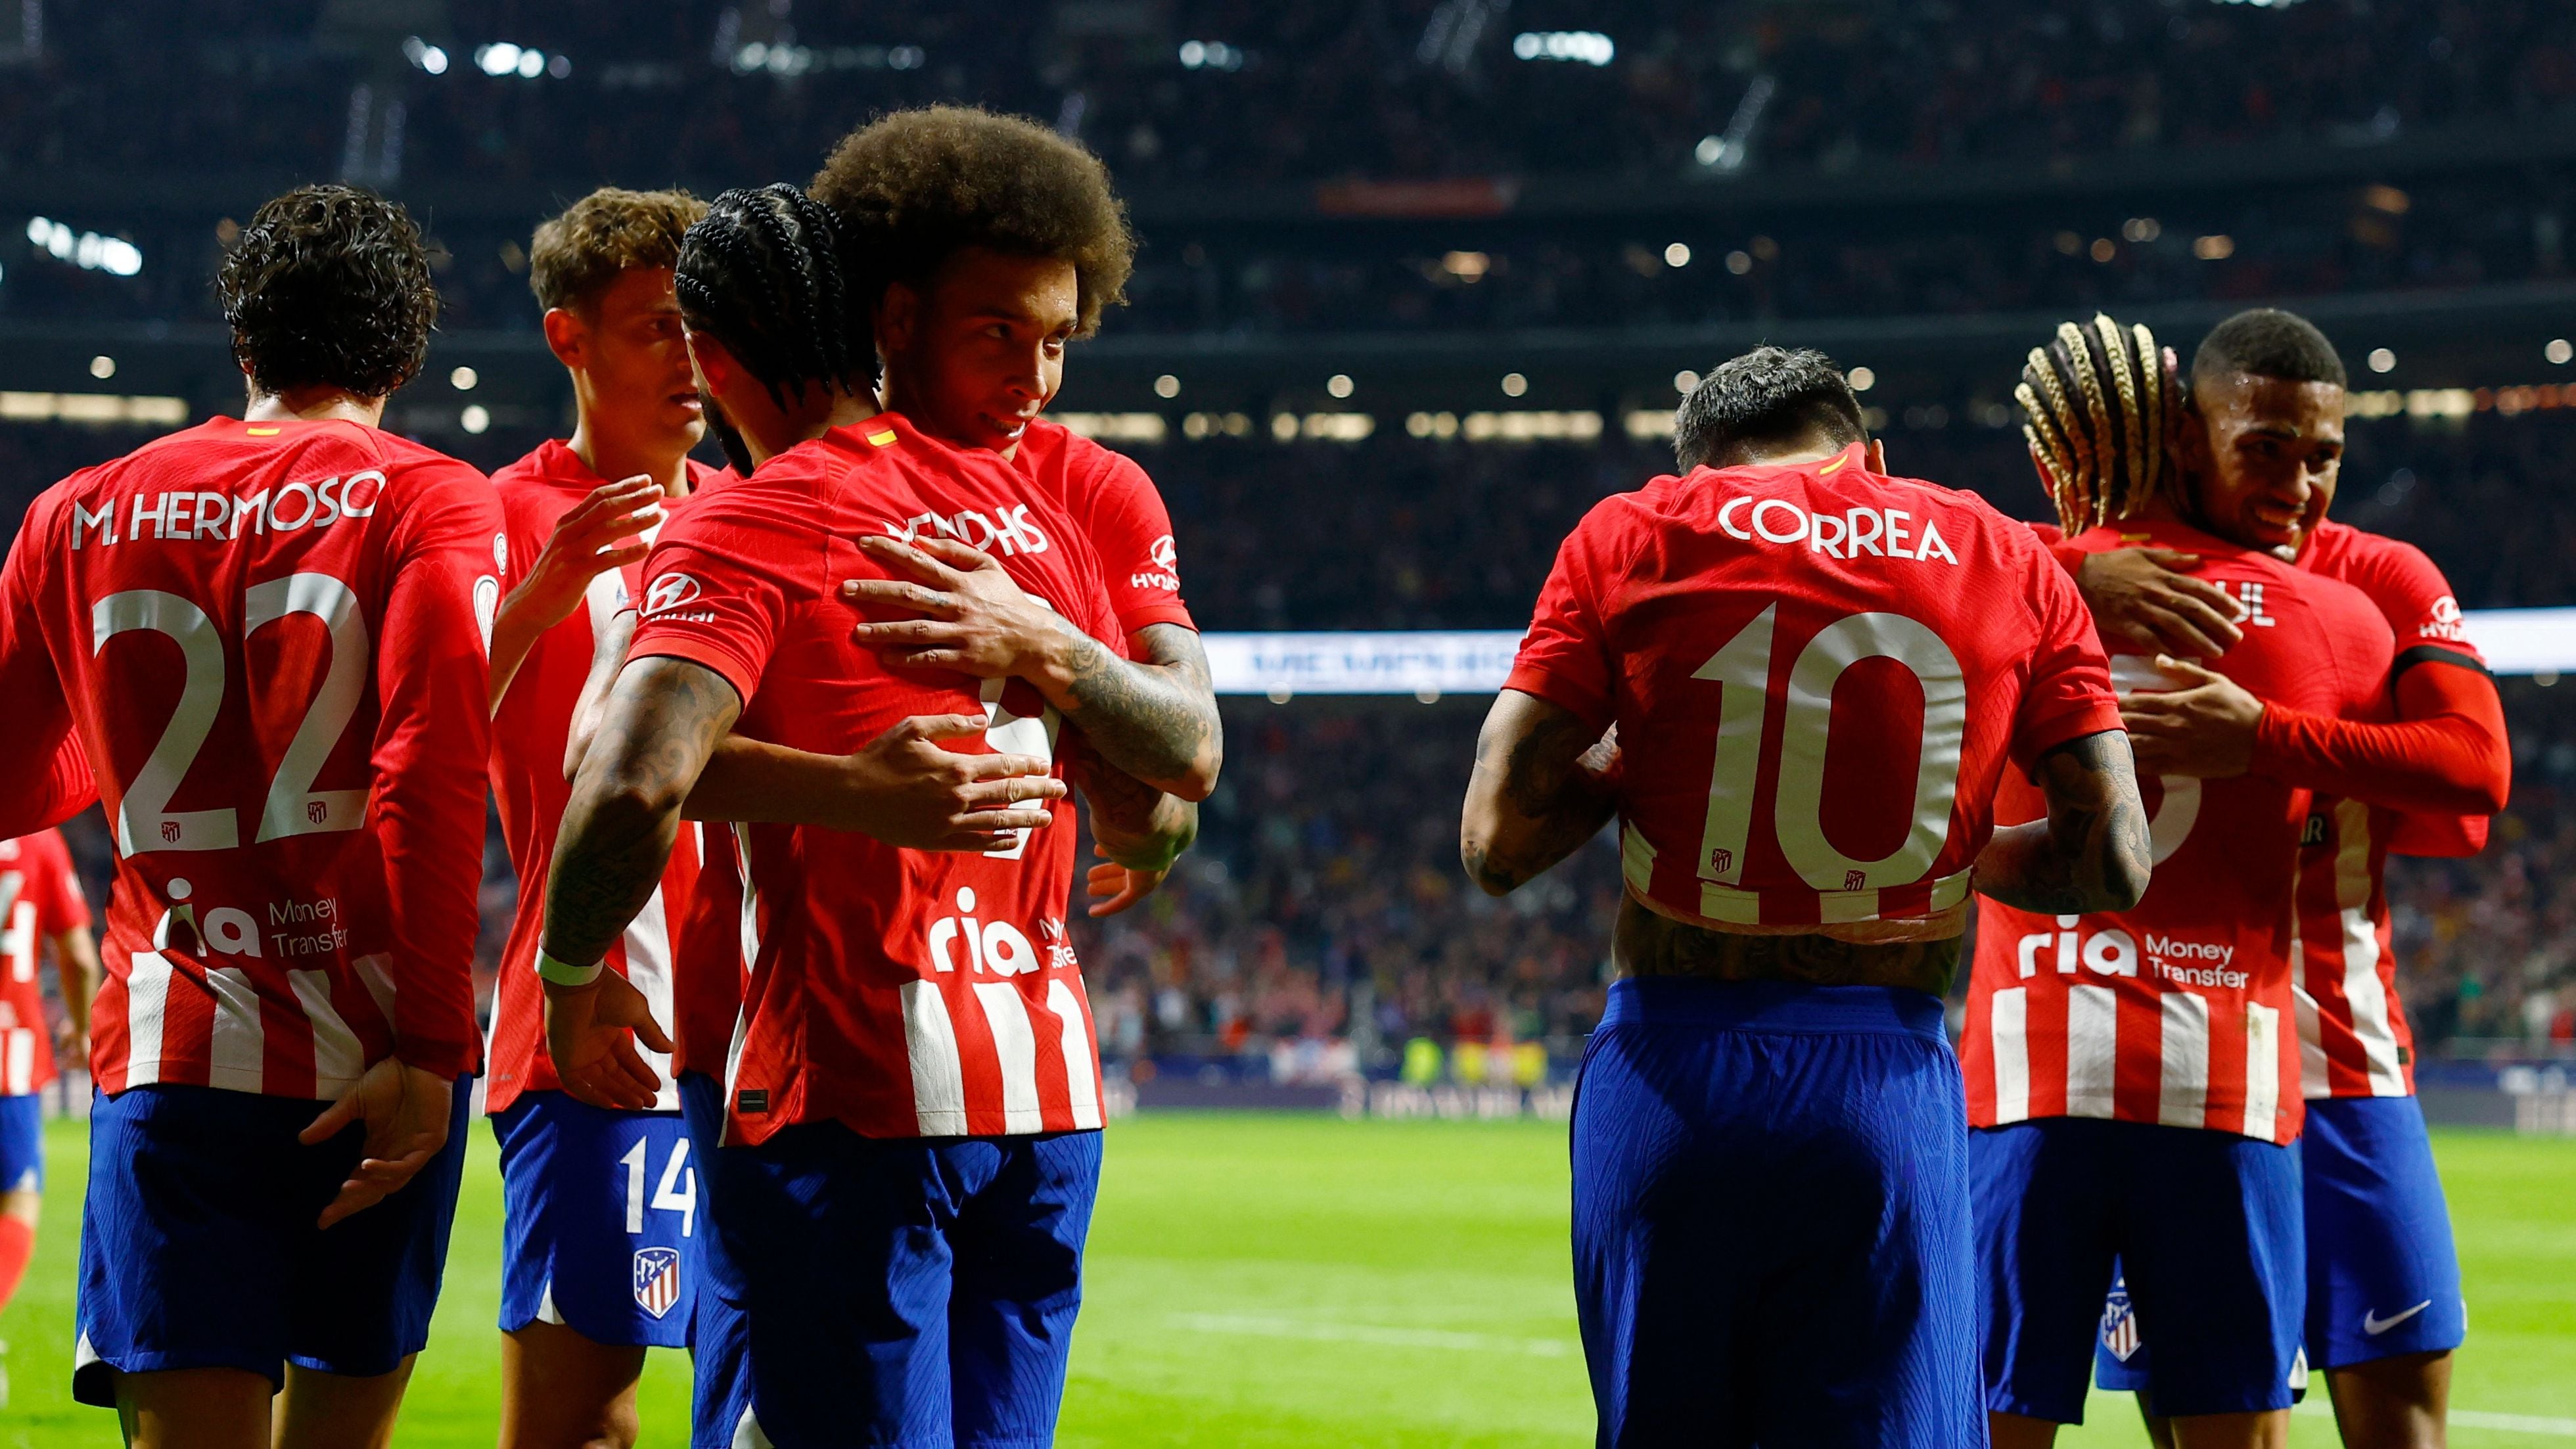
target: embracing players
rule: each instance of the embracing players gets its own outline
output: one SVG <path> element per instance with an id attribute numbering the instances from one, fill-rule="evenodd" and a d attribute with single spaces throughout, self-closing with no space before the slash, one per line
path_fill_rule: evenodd
<path id="1" fill-rule="evenodd" d="M 1973 889 L 2043 913 L 2124 908 L 2148 886 L 2147 831 L 2101 652 L 2073 587 L 2028 532 L 1970 495 L 1888 475 L 1847 382 L 1821 354 L 1762 348 L 1714 369 L 1681 408 L 1675 449 L 1687 471 L 1598 504 L 1562 547 L 1512 676 L 1484 726 L 1461 831 L 1467 869 L 1487 891 L 1508 892 L 1583 844 L 1616 812 L 1626 888 L 1613 949 L 1621 978 L 1588 1050 L 1573 1131 L 1577 1300 L 1604 1444 L 1962 1445 L 1982 1439 L 1963 1100 L 1941 1015 Z M 1994 830 L 1987 805 L 2006 770 L 2034 773 L 2049 819 Z"/>
<path id="2" fill-rule="evenodd" d="M 2303 318 L 2264 308 L 2227 318 L 2197 348 L 2174 461 L 2264 505 L 2251 521 L 2263 546 L 2305 571 L 2355 585 L 2396 633 L 2389 722 L 2342 721 L 2260 698 L 2222 677 L 2184 668 L 2198 686 L 2128 701 L 2143 766 L 2180 776 L 2261 775 L 2315 791 L 2301 840 L 2292 963 L 2307 1124 L 2301 1154 L 2307 1267 L 2305 1331 L 2308 1358 L 2325 1372 L 2344 1442 L 2356 1446 L 2438 1445 L 2446 1411 L 2450 1356 L 2466 1324 L 2446 1206 L 2413 1090 L 2413 1046 L 2397 988 L 2384 874 L 2387 854 L 2474 854 L 2509 790 L 2510 756 L 2500 704 L 2440 572 L 2413 546 L 2327 520 L 2342 456 L 2345 372 L 2329 341 Z M 2195 571 L 2196 557 L 2127 548 L 2082 559 L 2077 578 L 2106 631 L 2183 653 L 2215 657 L 2261 626 Z M 2167 1335 L 2142 1319 L 2146 1344 L 2124 1361 L 2105 1350 L 2099 1365 L 2103 1387 L 2140 1388 Z"/>
<path id="3" fill-rule="evenodd" d="M 2121 1272 L 2127 1301 L 2114 1305 L 2112 1341 L 2128 1356 L 2120 1313 L 2161 1345 L 2145 1398 L 2187 1444 L 2277 1444 L 2305 1370 L 2299 1356 L 2304 1283 L 2297 1138 L 2301 1124 L 2290 901 L 2307 794 L 2269 778 L 2198 781 L 2169 775 L 2150 788 L 2156 883 L 2134 908 L 2102 913 L 2032 913 L 1995 901 L 1983 906 L 1963 1046 L 1969 1084 L 1988 1401 L 1998 1446 L 2046 1445 L 2060 1424 L 2079 1421 L 2104 1294 Z M 2386 623 L 2356 589 L 2294 570 L 2264 550 L 2276 499 L 2241 480 L 2173 468 L 2164 443 L 2179 408 L 2174 376 L 2149 333 L 2098 317 L 2033 354 L 2023 387 L 2038 455 L 2071 550 L 2095 552 L 2141 542 L 2196 552 L 2253 626 L 2220 665 L 2242 685 L 2320 717 L 2368 719 L 2378 711 L 2394 650 Z M 2113 678 L 2131 691 L 2175 682 L 2149 657 L 2119 655 Z M 2035 814 L 2040 802 L 2008 786 L 1996 809 L 2004 819 Z"/>
<path id="4" fill-rule="evenodd" d="M 483 827 L 489 630 L 499 595 L 501 509 L 480 473 L 377 428 L 386 398 L 420 369 L 438 304 L 419 234 L 401 208 L 346 186 L 313 186 L 282 195 L 257 211 L 219 272 L 218 289 L 250 389 L 244 419 L 218 418 L 66 479 L 33 505 L 0 579 L 0 697 L 9 701 L 17 746 L 0 772 L 0 833 L 16 834 L 71 802 L 36 777 L 68 736 L 93 767 L 119 852 L 91 1059 L 98 1088 L 83 1236 L 75 1397 L 117 1407 L 129 1445 L 384 1444 L 435 1302 L 463 1158 L 468 1090 L 479 1052 L 471 976 Z"/>
<path id="5" fill-rule="evenodd" d="M 929 854 L 826 828 L 755 825 L 742 834 L 759 942 L 726 1080 L 685 1079 L 724 1127 L 708 1168 L 714 1217 L 699 1350 L 698 1443 L 994 1440 L 1043 1442 L 1053 1430 L 1098 1162 L 1102 1101 L 1089 1015 L 1063 923 L 1074 849 L 1070 820 L 1050 810 L 1050 823 L 986 854 Z M 949 670 L 888 667 L 861 638 L 842 580 L 882 574 L 856 539 L 975 527 L 1000 550 L 1008 577 L 1095 639 L 1118 637 L 1095 557 L 1075 523 L 1001 457 L 948 447 L 864 403 L 873 356 L 866 303 L 843 277 L 830 215 L 790 187 L 723 196 L 683 249 L 678 288 L 701 378 L 757 467 L 673 522 L 655 549 L 635 641 L 575 786 L 547 905 L 548 1037 L 567 1082 L 606 1099 L 641 1106 L 654 1084 L 624 1032 L 662 1045 L 640 995 L 595 964 L 650 891 L 698 773 L 729 733 L 821 754 L 848 750 L 915 714 L 987 714 L 986 743 L 1056 759 L 1092 797 L 1094 834 L 1113 858 L 1141 858 L 1182 825 L 1170 798 L 1134 782 L 1103 792 L 1108 773 L 1025 684 L 985 688 Z"/>

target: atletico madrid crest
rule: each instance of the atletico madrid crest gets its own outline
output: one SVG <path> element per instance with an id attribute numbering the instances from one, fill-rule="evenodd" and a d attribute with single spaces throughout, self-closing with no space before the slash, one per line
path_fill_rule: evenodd
<path id="1" fill-rule="evenodd" d="M 657 1319 L 664 1317 L 677 1303 L 681 1290 L 681 1260 L 677 1250 L 665 1246 L 636 1250 L 633 1261 L 633 1295 L 638 1305 Z"/>
<path id="2" fill-rule="evenodd" d="M 2116 1359 L 2125 1363 L 2140 1348 L 2141 1340 L 2137 1320 L 2124 1280 L 2115 1282 L 2107 1298 L 2102 1318 L 2101 1340 L 2104 1348 Z"/>

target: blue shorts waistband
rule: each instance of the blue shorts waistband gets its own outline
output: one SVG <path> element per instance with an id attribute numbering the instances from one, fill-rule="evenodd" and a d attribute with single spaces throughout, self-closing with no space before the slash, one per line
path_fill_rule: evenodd
<path id="1" fill-rule="evenodd" d="M 1787 1033 L 1836 1034 L 1911 1034 L 1947 1045 L 1942 999 L 1910 988 L 1860 985 L 1829 986 L 1773 981 L 1723 981 L 1686 977 L 1623 978 L 1611 985 L 1600 1026 L 1685 1026 Z"/>

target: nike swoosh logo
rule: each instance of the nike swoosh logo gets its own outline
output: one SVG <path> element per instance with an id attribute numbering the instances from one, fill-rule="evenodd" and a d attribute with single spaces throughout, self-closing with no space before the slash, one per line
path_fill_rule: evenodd
<path id="1" fill-rule="evenodd" d="M 2379 1336 L 2428 1308 L 2431 1304 L 2429 1299 L 2384 1319 L 2379 1318 L 2374 1311 L 2366 1310 L 2362 1326 L 2366 1336 Z"/>

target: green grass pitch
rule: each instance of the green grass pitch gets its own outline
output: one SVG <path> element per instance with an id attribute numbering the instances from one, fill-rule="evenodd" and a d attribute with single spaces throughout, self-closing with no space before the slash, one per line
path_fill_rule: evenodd
<path id="1" fill-rule="evenodd" d="M 1532 1123 L 1364 1123 L 1270 1114 L 1163 1114 L 1114 1124 L 1061 1437 L 1066 1446 L 1370 1446 L 1575 1446 L 1589 1442 L 1591 1419 L 1568 1286 L 1564 1128 Z M 2436 1137 L 2468 1279 L 2473 1335 L 2458 1364 L 2454 1442 L 2467 1448 L 2576 1442 L 2576 1143 L 2453 1131 Z M 68 1402 L 75 1249 L 86 1140 L 77 1124 L 54 1124 L 48 1138 L 53 1196 L 30 1278 L 0 1322 L 14 1394 L 0 1414 L 0 1449 L 113 1444 L 113 1416 Z M 498 1184 L 490 1135 L 479 1123 L 436 1333 L 421 1361 L 397 1441 L 405 1446 L 489 1446 L 496 1412 Z M 644 1389 L 645 1444 L 683 1444 L 687 1378 L 682 1355 L 656 1354 Z M 2144 1444 L 2127 1401 L 2096 1395 L 2089 1424 L 2060 1440 L 2087 1449 Z M 2315 1405 L 2294 1420 L 2300 1449 L 2333 1444 L 2331 1423 Z"/>

